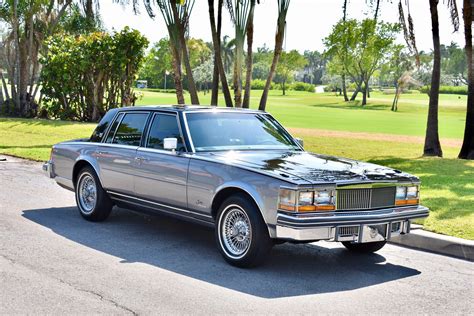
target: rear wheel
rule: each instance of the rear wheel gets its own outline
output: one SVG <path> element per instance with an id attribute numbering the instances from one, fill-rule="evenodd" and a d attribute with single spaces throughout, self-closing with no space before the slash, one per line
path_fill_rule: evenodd
<path id="1" fill-rule="evenodd" d="M 105 220 L 109 215 L 113 206 L 113 204 L 106 192 L 102 187 L 98 178 L 94 170 L 90 167 L 85 167 L 79 172 L 75 186 L 75 192 L 76 202 L 81 216 L 90 221 L 96 221 L 96 222 Z"/>
<path id="2" fill-rule="evenodd" d="M 384 247 L 386 243 L 386 241 L 380 241 L 376 242 L 362 243 L 342 242 L 342 243 L 347 249 L 354 252 L 363 253 L 372 253 L 377 251 Z"/>
<path id="3" fill-rule="evenodd" d="M 258 209 L 255 204 L 243 195 L 234 195 L 225 200 L 221 206 L 217 214 L 215 231 L 216 239 L 219 249 L 225 260 L 232 265 L 245 268 L 254 267 L 262 263 L 266 258 L 273 245 L 273 242 L 268 233 L 267 226 L 263 220 Z"/>

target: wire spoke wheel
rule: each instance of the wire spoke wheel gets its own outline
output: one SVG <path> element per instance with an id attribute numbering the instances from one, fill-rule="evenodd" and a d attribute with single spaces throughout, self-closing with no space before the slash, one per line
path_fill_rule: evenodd
<path id="1" fill-rule="evenodd" d="M 97 187 L 93 176 L 87 173 L 84 173 L 79 180 L 78 195 L 80 206 L 81 211 L 86 214 L 92 213 L 96 205 L 97 201 Z"/>
<path id="2" fill-rule="evenodd" d="M 227 254 L 231 257 L 237 259 L 245 256 L 250 247 L 252 240 L 252 230 L 249 218 L 243 209 L 236 205 L 229 205 L 221 218 L 220 229 L 220 239 Z"/>

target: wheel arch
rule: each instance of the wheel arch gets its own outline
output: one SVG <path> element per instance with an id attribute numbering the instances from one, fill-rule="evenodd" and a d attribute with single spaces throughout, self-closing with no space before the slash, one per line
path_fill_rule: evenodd
<path id="1" fill-rule="evenodd" d="M 90 160 L 83 157 L 77 159 L 73 167 L 72 178 L 72 180 L 74 187 L 76 186 L 77 178 L 79 174 L 80 170 L 81 170 L 85 167 L 91 167 L 94 171 L 99 179 L 100 184 L 102 185 L 102 182 L 100 178 L 100 174 L 98 170 L 98 168 L 95 163 L 91 162 Z"/>
<path id="2" fill-rule="evenodd" d="M 212 201 L 211 208 L 211 214 L 214 220 L 216 219 L 217 213 L 220 207 L 225 200 L 229 197 L 233 195 L 240 194 L 246 196 L 255 205 L 258 210 L 260 215 L 264 221 L 267 227 L 269 235 L 271 236 L 271 232 L 269 228 L 268 222 L 266 219 L 262 210 L 263 202 L 257 198 L 255 193 L 252 194 L 250 190 L 241 186 L 234 185 L 230 185 L 219 189 L 215 195 Z"/>

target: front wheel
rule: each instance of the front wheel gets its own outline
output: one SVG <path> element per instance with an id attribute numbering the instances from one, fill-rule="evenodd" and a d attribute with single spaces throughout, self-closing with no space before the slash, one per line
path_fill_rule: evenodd
<path id="1" fill-rule="evenodd" d="M 363 253 L 373 253 L 383 248 L 386 243 L 386 241 L 377 241 L 379 242 L 360 243 L 346 242 L 342 242 L 343 245 L 349 250 L 354 252 Z"/>
<path id="2" fill-rule="evenodd" d="M 113 206 L 113 204 L 106 192 L 102 187 L 98 178 L 94 170 L 90 167 L 84 167 L 79 173 L 77 179 L 78 179 L 75 185 L 75 192 L 76 202 L 81 216 L 87 220 L 96 222 L 105 220 L 109 215 Z"/>
<path id="3" fill-rule="evenodd" d="M 258 209 L 255 204 L 243 195 L 234 195 L 225 200 L 221 206 L 217 214 L 215 231 L 216 239 L 219 249 L 225 260 L 232 265 L 244 268 L 254 267 L 263 263 L 272 247 L 273 242 L 269 235 L 267 227 Z"/>

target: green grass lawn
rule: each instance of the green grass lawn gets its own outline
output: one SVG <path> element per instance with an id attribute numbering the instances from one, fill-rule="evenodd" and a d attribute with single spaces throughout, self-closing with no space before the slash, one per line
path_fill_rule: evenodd
<path id="1" fill-rule="evenodd" d="M 294 135 L 304 137 L 306 150 L 358 159 L 392 167 L 412 173 L 420 177 L 422 181 L 422 203 L 431 208 L 432 214 L 423 223 L 426 229 L 453 236 L 474 240 L 474 162 L 455 159 L 460 148 L 444 147 L 445 158 L 420 158 L 422 151 L 422 144 L 414 144 L 405 142 L 372 140 L 341 137 L 321 137 L 315 134 Z M 400 111 L 394 114 L 388 110 L 393 96 L 374 93 L 369 105 L 363 109 L 354 104 L 344 104 L 341 99 L 330 94 L 314 94 L 290 91 L 288 96 L 279 96 L 280 91 L 272 91 L 269 100 L 268 111 L 272 113 L 286 126 L 345 131 L 355 131 L 402 135 L 423 135 L 425 127 L 427 96 L 421 94 L 403 95 L 399 105 Z M 54 121 L 0 118 L 0 152 L 37 160 L 48 160 L 51 145 L 64 140 L 88 137 L 96 124 L 90 124 Z M 446 138 L 461 139 L 464 126 L 465 106 L 465 96 L 442 95 L 440 99 L 440 124 L 441 136 Z M 163 104 L 175 102 L 175 94 L 144 92 L 144 97 L 140 100 L 139 104 Z M 254 91 L 252 107 L 257 107 L 259 93 Z M 201 103 L 209 102 L 209 95 L 201 95 Z"/>

